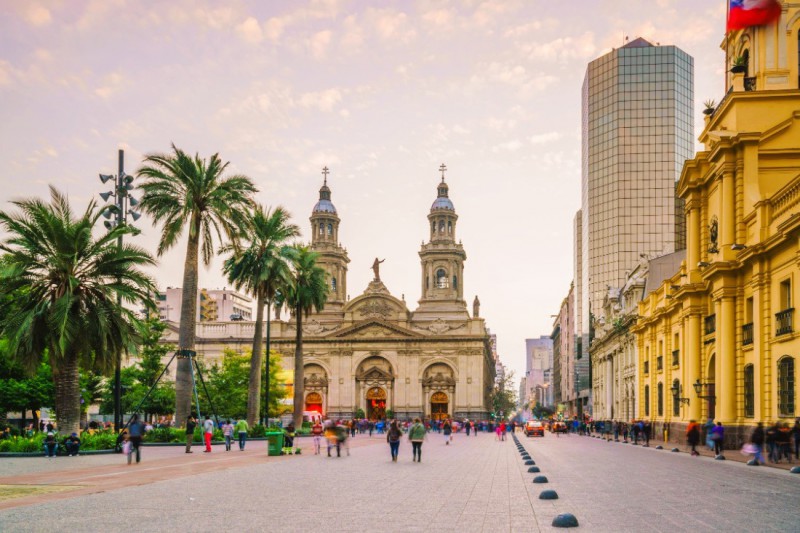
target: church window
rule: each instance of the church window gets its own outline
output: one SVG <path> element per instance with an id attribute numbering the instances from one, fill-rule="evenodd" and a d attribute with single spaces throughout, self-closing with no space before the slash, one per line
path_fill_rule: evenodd
<path id="1" fill-rule="evenodd" d="M 324 235 L 324 225 L 325 224 L 321 223 L 319 225 L 319 235 Z"/>
<path id="2" fill-rule="evenodd" d="M 444 233 L 445 224 L 443 220 L 442 219 L 439 223 L 439 233 Z"/>
<path id="3" fill-rule="evenodd" d="M 432 222 L 432 226 L 431 229 L 432 233 L 435 233 L 436 231 L 436 221 Z"/>
<path id="4" fill-rule="evenodd" d="M 446 271 L 443 269 L 438 269 L 436 275 L 436 286 L 440 289 L 444 289 L 448 288 L 449 283 L 448 282 L 448 277 Z"/>
<path id="5" fill-rule="evenodd" d="M 452 234 L 452 222 L 450 221 L 448 221 L 448 234 Z"/>
<path id="6" fill-rule="evenodd" d="M 744 413 L 745 417 L 752 418 L 754 417 L 754 366 L 751 364 L 744 366 Z"/>
<path id="7" fill-rule="evenodd" d="M 458 280 L 457 276 L 454 275 L 453 278 L 453 287 L 454 289 L 458 289 Z"/>
<path id="8" fill-rule="evenodd" d="M 650 386 L 646 384 L 644 391 L 644 401 L 645 415 L 648 416 L 650 415 Z"/>
<path id="9" fill-rule="evenodd" d="M 664 399 L 663 394 L 663 383 L 658 383 L 657 392 L 658 396 L 657 397 L 657 410 L 658 416 L 663 416 Z"/>
<path id="10" fill-rule="evenodd" d="M 331 281 L 331 287 L 333 292 L 335 293 L 337 289 L 337 281 L 335 277 L 333 277 Z"/>
<path id="11" fill-rule="evenodd" d="M 332 236 L 333 234 L 333 228 L 332 224 L 328 223 L 327 226 L 327 234 L 328 236 Z"/>
<path id="12" fill-rule="evenodd" d="M 794 358 L 786 356 L 779 360 L 778 365 L 778 412 L 779 416 L 794 416 L 795 412 L 795 379 L 794 375 L 795 371 Z"/>
<path id="13" fill-rule="evenodd" d="M 681 390 L 680 387 L 680 382 L 678 379 L 674 379 L 672 389 L 678 391 L 678 394 L 673 396 L 673 416 L 680 417 L 680 401 L 679 399 Z"/>

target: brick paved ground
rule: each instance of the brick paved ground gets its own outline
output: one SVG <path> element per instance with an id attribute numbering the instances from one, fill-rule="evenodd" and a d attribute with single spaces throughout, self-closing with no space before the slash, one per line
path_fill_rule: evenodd
<path id="1" fill-rule="evenodd" d="M 339 459 L 305 454 L 298 457 L 268 458 L 256 446 L 242 454 L 238 452 L 186 455 L 178 448 L 147 449 L 146 461 L 138 466 L 120 465 L 118 455 L 110 465 L 108 456 L 87 457 L 83 465 L 61 457 L 37 473 L 21 474 L 4 462 L 35 461 L 38 469 L 47 459 L 0 460 L 0 480 L 0 484 L 67 485 L 70 489 L 6 501 L 5 510 L 0 510 L 0 531 L 120 531 L 134 529 L 145 531 L 234 529 L 248 531 L 548 531 L 555 514 L 573 512 L 585 531 L 800 531 L 800 476 L 772 468 L 755 468 L 731 461 L 723 462 L 574 436 L 521 439 L 550 483 L 535 486 L 512 441 L 499 443 L 485 433 L 476 438 L 457 434 L 453 446 L 444 446 L 442 436 L 432 434 L 423 448 L 423 464 L 412 463 L 410 445 L 404 440 L 397 465 L 389 460 L 388 447 L 381 438 L 356 437 L 349 457 Z M 555 489 L 561 498 L 552 502 L 537 499 L 541 489 Z"/>

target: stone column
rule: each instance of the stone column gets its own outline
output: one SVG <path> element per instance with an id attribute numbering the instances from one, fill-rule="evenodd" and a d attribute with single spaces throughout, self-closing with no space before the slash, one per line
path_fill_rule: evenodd
<path id="1" fill-rule="evenodd" d="M 700 366 L 702 351 L 701 314 L 693 312 L 685 319 L 686 323 L 684 340 L 685 350 L 682 363 L 684 370 L 684 389 L 690 399 L 690 403 L 686 410 L 688 419 L 692 420 L 700 420 L 703 401 L 695 395 L 693 384 L 700 378 Z"/>
<path id="2" fill-rule="evenodd" d="M 721 256 L 723 260 L 728 260 L 733 258 L 733 252 L 730 247 L 735 241 L 735 232 L 736 220 L 735 211 L 734 168 L 732 164 L 726 164 L 723 172 L 722 179 L 722 207 L 720 215 L 720 221 L 719 247 L 721 251 Z"/>
<path id="3" fill-rule="evenodd" d="M 716 308 L 721 312 L 717 316 L 718 330 L 716 335 L 717 345 L 716 361 L 717 381 L 716 395 L 717 409 L 716 416 L 726 425 L 735 421 L 736 417 L 736 401 L 737 397 L 735 363 L 735 300 L 733 296 L 725 294 L 721 299 Z"/>

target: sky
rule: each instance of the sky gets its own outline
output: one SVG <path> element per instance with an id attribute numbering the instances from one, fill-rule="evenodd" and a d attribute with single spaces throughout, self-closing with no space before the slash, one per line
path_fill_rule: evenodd
<path id="1" fill-rule="evenodd" d="M 468 304 L 479 294 L 487 326 L 497 335 L 500 358 L 518 377 L 524 374 L 525 339 L 552 333 L 553 317 L 569 289 L 573 268 L 572 223 L 580 204 L 581 86 L 588 62 L 640 36 L 657 43 L 676 45 L 695 58 L 695 128 L 702 128 L 702 101 L 723 97 L 725 0 L 493 0 L 349 1 L 345 0 L 267 1 L 0 0 L 0 209 L 11 209 L 10 199 L 47 196 L 49 184 L 67 193 L 77 211 L 104 190 L 97 173 L 117 173 L 117 149 L 125 149 L 126 171 L 133 174 L 146 154 L 169 152 L 171 144 L 205 158 L 218 152 L 232 173 L 247 174 L 259 188 L 256 200 L 268 206 L 284 205 L 310 241 L 309 217 L 322 182 L 321 167 L 330 167 L 329 184 L 341 220 L 340 240 L 349 252 L 348 291 L 353 298 L 362 293 L 371 279 L 373 258 L 382 257 L 381 278 L 394 295 L 404 295 L 412 312 L 421 293 L 420 244 L 428 235 L 427 217 L 440 177 L 438 166 L 446 163 L 450 195 L 459 216 L 457 234 L 467 253 L 463 283 Z M 181 285 L 185 240 L 163 257 L 153 273 L 161 287 Z M 227 287 L 218 260 L 200 271 L 200 287 Z M 143 216 L 136 242 L 155 253 L 159 229 Z"/>

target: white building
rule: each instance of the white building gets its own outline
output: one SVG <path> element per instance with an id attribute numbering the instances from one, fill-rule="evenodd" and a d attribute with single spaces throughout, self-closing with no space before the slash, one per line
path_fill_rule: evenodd
<path id="1" fill-rule="evenodd" d="M 250 297 L 229 289 L 201 289 L 198 293 L 198 302 L 196 316 L 197 322 L 224 321 L 253 321 L 252 301 Z M 155 298 L 158 306 L 158 313 L 161 320 L 172 322 L 180 322 L 181 310 L 182 288 L 168 287 L 165 291 L 157 293 Z"/>

